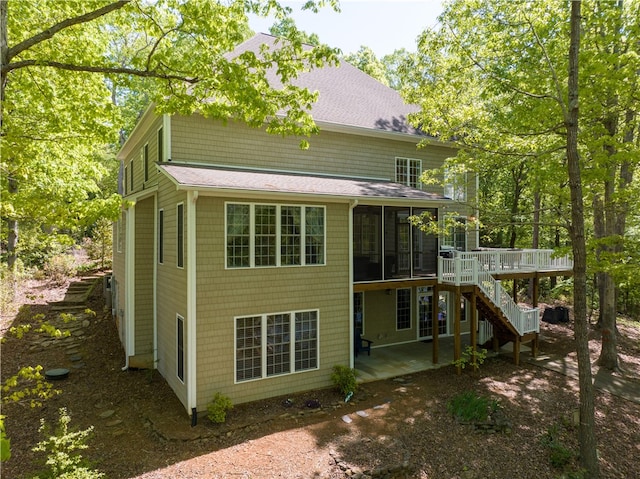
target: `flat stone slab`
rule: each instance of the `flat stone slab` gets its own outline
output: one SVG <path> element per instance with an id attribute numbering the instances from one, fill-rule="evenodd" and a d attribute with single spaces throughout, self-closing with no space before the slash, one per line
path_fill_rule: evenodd
<path id="1" fill-rule="evenodd" d="M 115 410 L 106 410 L 99 414 L 99 417 L 103 419 L 109 418 L 109 417 L 113 416 L 114 413 L 115 415 Z"/>
<path id="2" fill-rule="evenodd" d="M 68 377 L 69 373 L 69 369 L 63 368 L 55 368 L 53 369 L 47 370 L 45 373 L 45 378 L 49 380 L 60 380 L 65 379 Z"/>

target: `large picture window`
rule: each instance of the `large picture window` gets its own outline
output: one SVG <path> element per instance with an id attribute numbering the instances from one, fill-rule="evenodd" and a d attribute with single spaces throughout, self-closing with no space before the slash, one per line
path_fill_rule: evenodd
<path id="1" fill-rule="evenodd" d="M 236 381 L 239 382 L 314 369 L 318 368 L 318 310 L 305 311 L 271 314 L 235 318 L 236 345 Z"/>
<path id="2" fill-rule="evenodd" d="M 320 206 L 250 204 L 226 203 L 226 268 L 253 267 L 319 265 L 325 265 L 326 228 L 325 223 L 325 208 Z"/>

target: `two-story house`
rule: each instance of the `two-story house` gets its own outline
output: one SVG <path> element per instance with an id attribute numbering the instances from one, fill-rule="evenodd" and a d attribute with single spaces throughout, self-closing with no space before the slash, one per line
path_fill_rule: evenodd
<path id="1" fill-rule="evenodd" d="M 124 166 L 123 184 L 126 207 L 115 227 L 113 274 L 114 311 L 126 356 L 126 365 L 156 367 L 190 413 L 203 410 L 217 391 L 226 394 L 236 403 L 329 386 L 333 365 L 354 365 L 356 339 L 361 332 L 375 340 L 374 348 L 456 334 L 459 355 L 459 335 L 477 329 L 475 321 L 461 321 L 460 301 L 483 304 L 484 295 L 461 280 L 489 270 L 472 257 L 444 258 L 440 253 L 475 250 L 479 245 L 476 228 L 462 229 L 447 237 L 430 236 L 411 226 L 408 217 L 425 213 L 439 219 L 455 211 L 457 215 L 475 215 L 463 203 L 475 195 L 475 177 L 444 186 L 422 186 L 418 179 L 423 170 L 442 167 L 444 160 L 457 152 L 448 144 L 431 138 L 423 149 L 415 146 L 427 137 L 407 124 L 407 116 L 415 107 L 405 104 L 399 94 L 344 61 L 340 66 L 313 70 L 300 76 L 298 84 L 320 92 L 311 114 L 322 132 L 311 139 L 308 151 L 299 148 L 298 139 L 278 137 L 233 121 L 226 124 L 199 116 L 157 115 L 148 108 L 118 155 Z M 273 36 L 258 35 L 237 48 L 257 50 L 262 43 L 273 44 Z M 514 264 L 512 258 L 491 256 L 490 261 Z M 529 325 L 524 334 L 538 331 Z"/>

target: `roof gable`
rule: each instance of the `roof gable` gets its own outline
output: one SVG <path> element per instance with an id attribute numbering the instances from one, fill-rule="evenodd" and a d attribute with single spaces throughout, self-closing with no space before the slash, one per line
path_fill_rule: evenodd
<path id="1" fill-rule="evenodd" d="M 418 111 L 418 106 L 406 104 L 398 92 L 371 77 L 346 61 L 341 60 L 339 66 L 327 66 L 302 73 L 291 82 L 297 86 L 319 92 L 319 98 L 312 108 L 311 113 L 315 122 L 392 132 L 396 132 L 419 136 L 424 136 L 407 122 L 408 114 Z M 261 45 L 267 45 L 271 48 L 277 48 L 278 38 L 265 34 L 258 34 L 237 47 L 231 55 L 238 55 L 246 51 L 251 51 L 259 55 Z M 274 70 L 269 77 L 273 87 L 277 87 L 280 83 Z"/>

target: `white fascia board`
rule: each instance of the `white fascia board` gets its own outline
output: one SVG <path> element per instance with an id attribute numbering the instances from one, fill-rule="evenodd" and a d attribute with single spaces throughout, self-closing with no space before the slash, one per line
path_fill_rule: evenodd
<path id="1" fill-rule="evenodd" d="M 134 148 L 135 144 L 139 141 L 141 136 L 149 129 L 156 118 L 157 117 L 154 112 L 155 108 L 155 103 L 151 103 L 144 112 L 136 124 L 134 128 L 116 156 L 118 160 L 124 160 L 130 155 Z"/>

